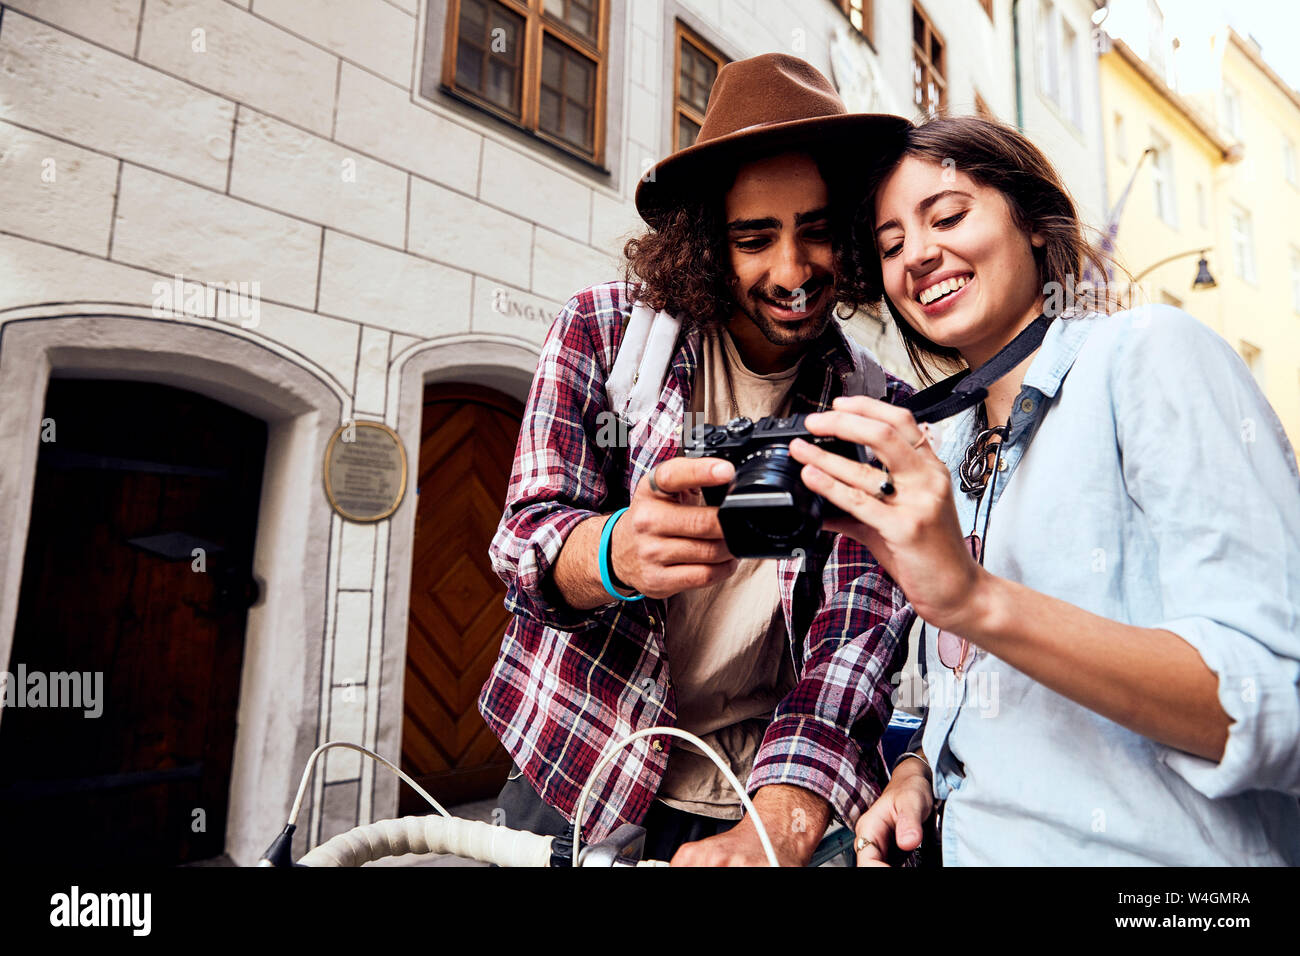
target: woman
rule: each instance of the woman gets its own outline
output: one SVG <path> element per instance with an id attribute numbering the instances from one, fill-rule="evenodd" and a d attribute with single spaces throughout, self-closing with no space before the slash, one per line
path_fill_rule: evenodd
<path id="1" fill-rule="evenodd" d="M 917 368 L 981 366 L 1024 332 L 1047 328 L 1039 346 L 990 388 L 983 402 L 957 415 L 937 456 L 910 412 L 863 397 L 837 400 L 832 411 L 809 417 L 809 430 L 869 445 L 884 469 L 852 462 L 801 441 L 791 446 L 807 485 L 844 509 L 849 517 L 829 526 L 868 545 L 926 622 L 921 658 L 929 704 L 920 746 L 899 762 L 888 788 L 857 824 L 860 864 L 881 863 L 892 849 L 913 850 L 937 800 L 944 800 L 940 836 L 944 864 L 1298 864 L 1300 854 L 1300 475 L 1277 418 L 1228 344 L 1188 315 L 1167 305 L 1112 312 L 1104 303 L 1075 308 L 1059 294 L 1104 263 L 1086 243 L 1073 203 L 1045 157 L 1017 131 L 982 119 L 934 119 L 914 130 L 864 206 L 862 248 L 876 260 L 881 287 Z"/>

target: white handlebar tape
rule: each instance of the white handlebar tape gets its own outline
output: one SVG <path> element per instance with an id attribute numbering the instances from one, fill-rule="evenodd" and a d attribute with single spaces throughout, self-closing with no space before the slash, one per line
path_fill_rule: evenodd
<path id="1" fill-rule="evenodd" d="M 388 819 L 360 826 L 334 837 L 310 851 L 299 860 L 300 865 L 318 867 L 354 867 L 389 856 L 417 853 L 447 854 L 504 867 L 548 867 L 550 863 L 552 838 L 477 821 L 430 815 Z"/>

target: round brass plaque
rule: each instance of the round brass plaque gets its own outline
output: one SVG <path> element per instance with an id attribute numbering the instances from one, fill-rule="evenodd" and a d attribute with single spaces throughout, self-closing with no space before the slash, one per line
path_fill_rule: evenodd
<path id="1" fill-rule="evenodd" d="M 324 478 L 326 495 L 332 507 L 344 518 L 358 522 L 378 521 L 388 517 L 395 511 L 403 498 L 407 479 L 406 453 L 396 432 L 383 423 L 361 420 L 338 427 L 330 439 L 325 453 Z"/>

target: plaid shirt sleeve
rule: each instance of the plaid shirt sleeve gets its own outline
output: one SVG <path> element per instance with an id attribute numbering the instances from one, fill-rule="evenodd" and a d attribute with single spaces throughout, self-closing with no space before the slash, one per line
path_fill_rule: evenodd
<path id="1" fill-rule="evenodd" d="M 769 784 L 790 784 L 812 791 L 826 800 L 848 827 L 876 800 L 888 779 L 879 743 L 893 711 L 891 678 L 906 662 L 906 634 L 916 614 L 905 597 L 864 545 L 838 534 L 821 576 L 821 603 L 806 633 L 801 678 L 776 709 L 774 719 L 765 734 L 748 782 L 749 793 Z M 909 387 L 891 377 L 889 401 L 898 402 Z"/>
<path id="2" fill-rule="evenodd" d="M 584 519 L 600 514 L 609 490 L 605 478 L 609 454 L 588 437 L 599 434 L 608 412 L 601 358 L 612 354 L 617 343 L 605 341 L 594 313 L 612 308 L 600 302 L 601 289 L 589 289 L 575 295 L 560 312 L 547 335 L 522 420 L 503 516 L 490 547 L 491 566 L 507 587 L 505 605 L 511 613 L 556 630 L 579 631 L 595 624 L 601 609 L 581 610 L 568 606 L 552 582 L 550 572 L 571 530 Z"/>

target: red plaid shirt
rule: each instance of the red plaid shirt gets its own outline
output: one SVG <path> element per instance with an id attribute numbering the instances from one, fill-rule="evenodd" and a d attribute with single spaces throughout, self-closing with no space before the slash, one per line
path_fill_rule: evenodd
<path id="1" fill-rule="evenodd" d="M 595 286 L 576 294 L 561 312 L 546 337 L 522 423 L 504 513 L 490 551 L 495 571 L 507 585 L 506 607 L 513 613 L 495 667 L 477 702 L 486 722 L 543 799 L 572 821 L 581 789 L 607 746 L 649 726 L 675 725 L 676 705 L 664 640 L 666 601 L 651 598 L 579 611 L 566 605 L 549 576 L 569 532 L 584 519 L 623 508 L 647 470 L 678 453 L 681 426 L 701 357 L 700 333 L 684 335 L 672 361 L 656 410 L 646 421 L 631 423 L 625 444 L 596 440 L 612 418 L 604 388 L 633 305 L 622 282 Z M 798 682 L 774 711 L 747 784 L 750 794 L 766 784 L 792 784 L 819 794 L 850 827 L 878 795 L 887 779 L 878 743 L 891 715 L 891 677 L 903 666 L 906 633 L 914 614 L 901 591 L 876 563 L 867 549 L 848 538 L 824 532 L 802 569 L 794 558 L 779 563 L 781 606 L 794 660 L 802 660 Z M 657 793 L 675 738 L 664 736 L 626 746 L 602 773 L 587 804 L 584 838 L 601 840 L 622 822 L 640 823 Z M 808 353 L 794 385 L 792 412 L 827 409 L 853 367 L 841 329 L 834 323 Z M 896 403 L 912 392 L 907 383 L 888 375 L 887 399 Z"/>

